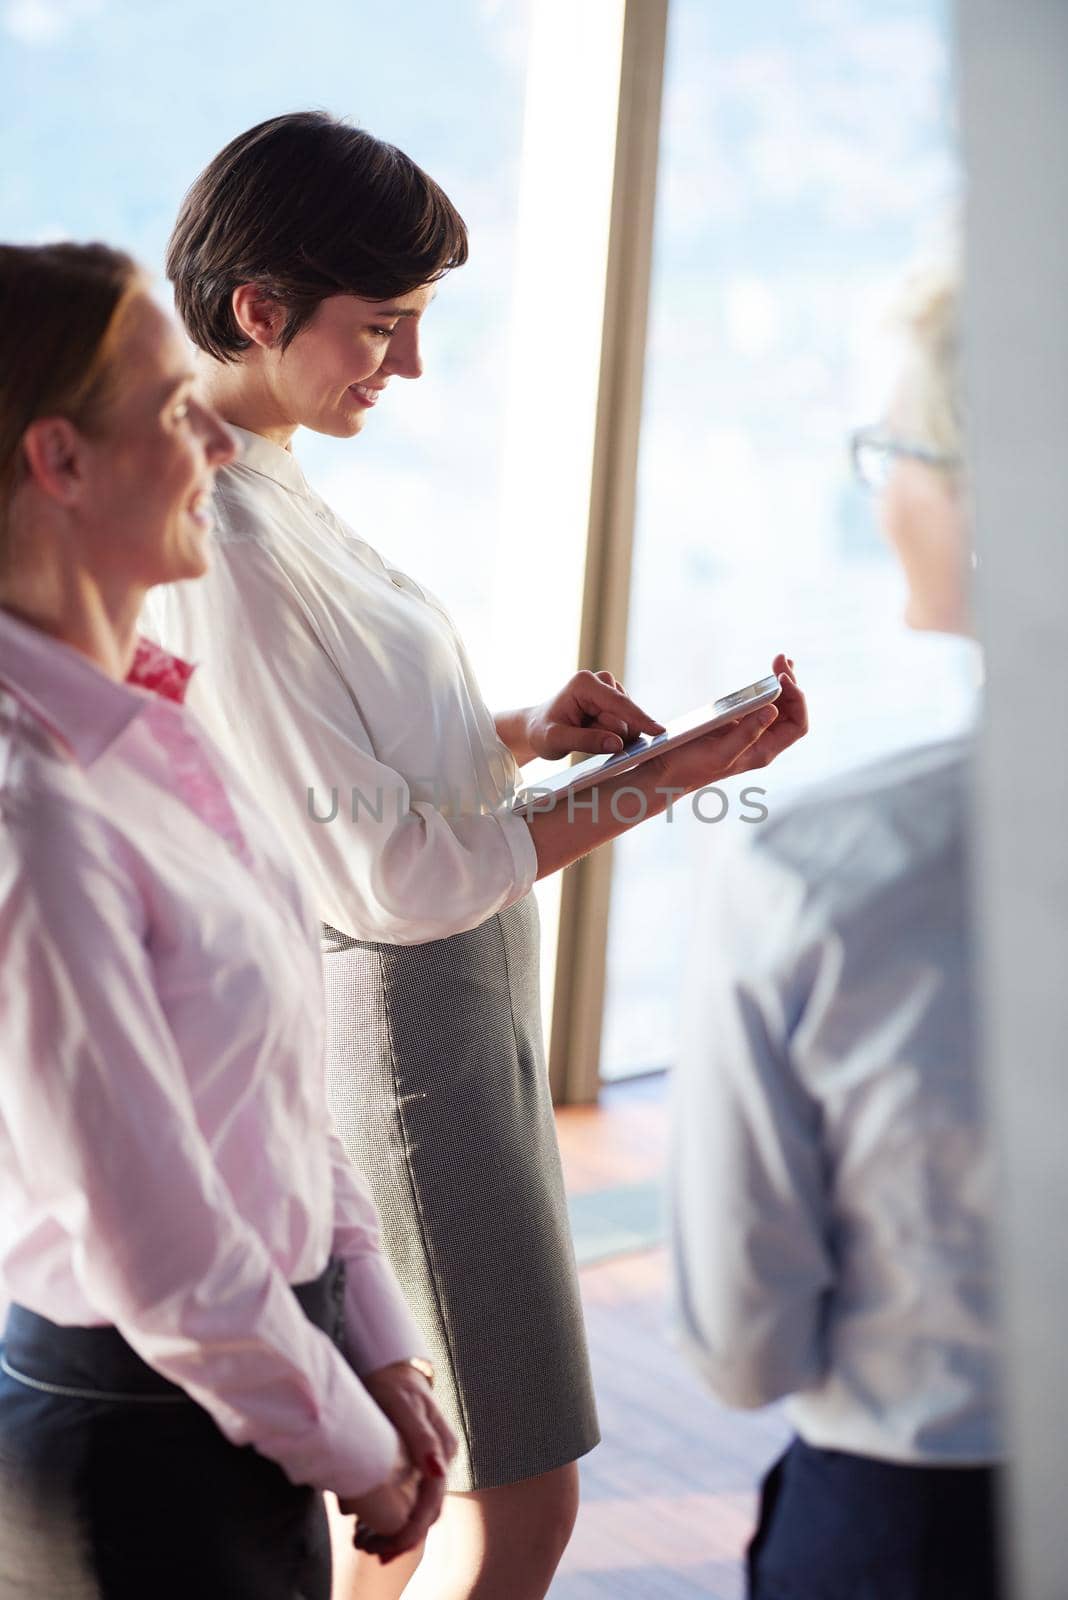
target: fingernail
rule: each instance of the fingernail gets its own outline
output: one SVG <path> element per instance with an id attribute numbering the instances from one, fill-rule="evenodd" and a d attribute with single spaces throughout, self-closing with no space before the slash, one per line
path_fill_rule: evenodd
<path id="1" fill-rule="evenodd" d="M 444 1478 L 446 1474 L 445 1468 L 440 1458 L 437 1454 L 432 1452 L 425 1458 L 425 1469 L 428 1475 L 439 1478 Z"/>
<path id="2" fill-rule="evenodd" d="M 602 744 L 602 749 L 604 753 L 616 753 L 622 747 L 621 742 L 614 738 L 606 738 Z"/>

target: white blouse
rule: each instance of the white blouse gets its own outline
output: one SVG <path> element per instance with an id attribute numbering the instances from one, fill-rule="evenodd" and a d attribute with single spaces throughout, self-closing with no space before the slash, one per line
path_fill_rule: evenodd
<path id="1" fill-rule="evenodd" d="M 376 1209 L 330 1127 L 322 1065 L 324 1012 L 316 921 L 274 830 L 182 703 L 189 668 L 144 644 L 128 683 L 115 683 L 77 652 L 0 610 L 0 1290 L 58 1324 L 115 1324 L 144 1360 L 193 1395 L 235 1445 L 252 1444 L 298 1481 L 353 1496 L 386 1479 L 395 1459 L 397 1436 L 337 1347 L 306 1318 L 288 1286 L 318 1277 L 332 1252 L 346 1263 L 344 1314 L 349 1359 L 362 1374 L 426 1349 L 381 1247 Z"/>
<path id="2" fill-rule="evenodd" d="M 147 628 L 162 644 L 202 666 L 190 699 L 280 827 L 323 920 L 351 936 L 396 943 L 421 943 L 472 928 L 529 892 L 538 865 L 528 825 L 509 811 L 518 769 L 495 728 L 454 625 L 436 599 L 386 562 L 336 516 L 308 484 L 291 452 L 237 428 L 244 457 L 218 474 L 214 506 L 218 532 L 208 577 L 152 592 L 146 614 Z"/>

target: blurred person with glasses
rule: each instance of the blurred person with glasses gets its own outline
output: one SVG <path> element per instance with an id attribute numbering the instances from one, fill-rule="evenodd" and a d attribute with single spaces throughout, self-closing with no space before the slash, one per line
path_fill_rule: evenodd
<path id="1" fill-rule="evenodd" d="M 726 1404 L 753 1409 L 785 1397 L 796 1437 L 766 1477 L 748 1568 L 751 1600 L 993 1600 L 1001 1594 L 995 1509 L 997 1464 L 1001 1458 L 994 1270 L 991 1257 L 992 1160 L 979 1080 L 967 860 L 972 737 L 912 748 L 817 789 L 762 827 L 726 871 L 717 861 L 716 900 L 702 920 L 676 1091 L 673 1242 L 677 1311 L 685 1343 L 703 1377 Z M 966 635 L 972 632 L 958 364 L 958 286 L 949 268 L 931 268 L 912 277 L 897 308 L 903 359 L 886 421 L 853 436 L 853 461 L 862 480 L 878 492 L 881 524 L 905 574 L 910 627 Z"/>

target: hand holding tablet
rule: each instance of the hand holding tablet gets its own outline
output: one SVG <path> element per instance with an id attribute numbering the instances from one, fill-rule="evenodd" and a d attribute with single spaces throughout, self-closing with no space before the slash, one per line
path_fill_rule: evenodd
<path id="1" fill-rule="evenodd" d="M 595 784 L 636 768 L 648 760 L 749 715 L 776 700 L 783 691 L 778 676 L 773 674 L 715 701 L 702 706 L 668 724 L 663 732 L 654 736 L 641 735 L 615 754 L 598 756 L 552 773 L 520 792 L 512 809 L 528 814 L 551 808 L 563 796 L 579 792 Z"/>

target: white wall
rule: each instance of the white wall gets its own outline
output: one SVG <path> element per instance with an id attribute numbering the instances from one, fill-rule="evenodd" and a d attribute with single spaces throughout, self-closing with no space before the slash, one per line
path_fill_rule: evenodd
<path id="1" fill-rule="evenodd" d="M 1022 1600 L 1064 1600 L 1068 1592 L 1068 797 L 1068 128 L 1068 5 L 1064 0 L 957 0 L 963 144 L 968 187 L 967 230 L 969 390 L 979 552 L 979 599 L 988 666 L 988 716 L 980 773 L 978 908 L 983 937 L 985 1022 L 992 1101 L 1000 1128 L 1004 1169 L 1003 1239 L 1008 1331 L 1011 1437 L 1017 1464 L 1013 1502 L 1016 1590 Z"/>

